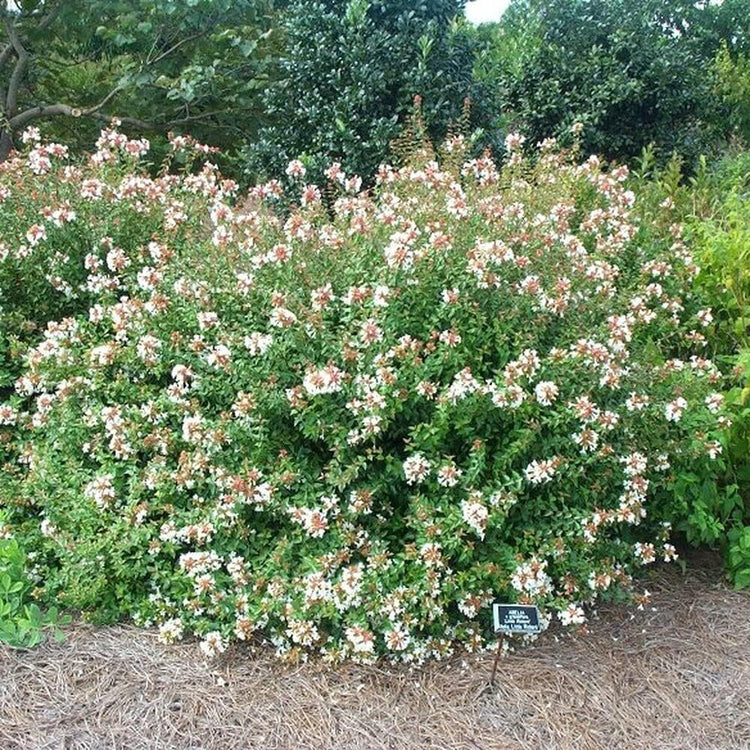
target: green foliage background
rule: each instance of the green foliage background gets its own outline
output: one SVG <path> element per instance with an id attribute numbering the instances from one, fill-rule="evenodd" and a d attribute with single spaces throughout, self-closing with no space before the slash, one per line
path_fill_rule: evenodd
<path id="1" fill-rule="evenodd" d="M 637 157 L 643 148 L 654 142 L 661 156 L 668 157 L 675 150 L 691 162 L 702 152 L 713 150 L 735 129 L 747 137 L 747 118 L 740 111 L 748 105 L 735 80 L 746 76 L 747 35 L 750 12 L 748 0 L 728 0 L 719 6 L 674 0 L 515 0 L 489 36 L 476 64 L 476 78 L 485 82 L 493 98 L 499 124 L 517 123 L 534 142 L 548 136 L 564 135 L 574 121 L 584 122 L 584 150 L 627 161 Z"/>

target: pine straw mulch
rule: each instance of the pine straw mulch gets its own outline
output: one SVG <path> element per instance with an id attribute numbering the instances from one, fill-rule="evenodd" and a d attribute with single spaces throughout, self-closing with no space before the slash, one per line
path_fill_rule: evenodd
<path id="1" fill-rule="evenodd" d="M 632 616 L 624 606 L 603 607 L 586 636 L 546 634 L 539 645 L 502 659 L 495 688 L 488 685 L 492 656 L 458 658 L 417 669 L 349 666 L 335 669 L 318 663 L 284 668 L 267 655 L 235 651 L 218 664 L 203 665 L 193 644 L 165 647 L 149 632 L 126 626 L 99 628 L 79 624 L 71 628 L 64 644 L 47 644 L 29 653 L 0 649 L 0 749 L 41 748 L 158 748 L 204 750 L 239 748 L 384 749 L 420 748 L 501 750 L 507 748 L 731 749 L 750 748 L 750 596 L 724 587 L 715 561 L 692 560 L 685 577 L 675 567 L 659 570 L 646 585 L 654 593 L 653 608 Z"/>

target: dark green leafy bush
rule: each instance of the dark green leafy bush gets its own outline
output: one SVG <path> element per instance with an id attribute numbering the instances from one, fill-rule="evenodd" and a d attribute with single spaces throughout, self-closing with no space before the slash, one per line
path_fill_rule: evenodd
<path id="1" fill-rule="evenodd" d="M 732 129 L 728 114 L 737 95 L 730 82 L 738 75 L 731 61 L 746 50 L 749 13 L 746 0 L 728 0 L 721 5 L 673 0 L 515 0 L 498 26 L 494 38 L 477 60 L 477 76 L 495 91 L 496 110 L 504 122 L 520 126 L 533 143 L 549 135 L 565 135 L 575 120 L 585 123 L 584 149 L 620 160 L 632 160 L 652 141 L 662 157 L 668 157 L 675 149 L 691 163 L 703 150 L 714 148 Z M 717 64 L 724 76 L 717 79 L 711 73 L 720 46 L 726 53 Z"/>
<path id="2" fill-rule="evenodd" d="M 245 149 L 249 173 L 280 177 L 290 160 L 302 158 L 312 182 L 322 183 L 324 167 L 339 161 L 347 172 L 369 178 L 389 155 L 390 143 L 398 133 L 416 95 L 421 96 L 426 123 L 430 134 L 445 134 L 449 122 L 461 115 L 461 101 L 472 93 L 472 40 L 462 20 L 463 0 L 387 0 L 293 0 L 285 12 L 286 48 L 265 97 L 266 114 L 273 122 Z"/>
<path id="3" fill-rule="evenodd" d="M 728 573 L 737 587 L 750 586 L 750 151 L 726 155 L 702 180 L 693 180 L 691 192 L 695 207 L 689 230 L 694 238 L 702 271 L 697 280 L 701 292 L 711 301 L 717 317 L 717 329 L 713 344 L 719 359 L 731 376 L 725 400 L 733 422 L 727 436 L 727 473 L 720 485 L 724 491 L 718 493 L 722 505 L 720 517 L 724 518 L 721 541 L 726 553 Z"/>
<path id="4" fill-rule="evenodd" d="M 713 74 L 715 91 L 720 97 L 726 109 L 726 120 L 724 126 L 732 129 L 737 136 L 743 140 L 745 144 L 750 143 L 750 58 L 746 52 L 738 52 L 733 57 L 727 43 L 723 42 L 715 58 Z"/>

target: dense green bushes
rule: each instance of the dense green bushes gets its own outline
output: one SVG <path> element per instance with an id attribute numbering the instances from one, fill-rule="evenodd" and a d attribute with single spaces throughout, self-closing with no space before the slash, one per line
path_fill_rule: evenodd
<path id="1" fill-rule="evenodd" d="M 726 121 L 723 126 L 736 134 L 745 144 L 750 143 L 750 57 L 750 51 L 741 51 L 733 56 L 730 52 L 728 45 L 724 42 L 716 55 L 712 72 L 715 93 L 720 97 L 726 112 Z"/>
<path id="2" fill-rule="evenodd" d="M 715 148 L 736 128 L 747 137 L 746 101 L 737 85 L 742 78 L 747 50 L 748 10 L 747 0 L 729 0 L 721 5 L 670 0 L 514 0 L 477 60 L 477 77 L 493 92 L 496 112 L 502 115 L 499 124 L 520 126 L 533 143 L 549 135 L 564 135 L 576 119 L 585 123 L 584 149 L 618 160 L 633 160 L 651 142 L 665 158 L 676 150 L 691 163 L 701 153 Z"/>
<path id="3" fill-rule="evenodd" d="M 750 586 L 750 437 L 750 153 L 743 151 L 736 154 L 728 154 L 710 171 L 695 179 L 688 195 L 693 197 L 694 206 L 689 228 L 697 247 L 697 257 L 703 268 L 698 280 L 701 291 L 709 297 L 717 314 L 717 330 L 713 340 L 715 354 L 732 377 L 725 399 L 734 422 L 728 434 L 727 447 L 728 470 L 720 483 L 718 497 L 721 507 L 722 526 L 718 540 L 726 552 L 728 573 L 737 586 Z M 727 497 L 736 487 L 736 500 L 732 504 Z M 717 541 L 697 535 L 697 541 Z"/>
<path id="4" fill-rule="evenodd" d="M 105 619 L 125 615 L 159 626 L 165 641 L 196 633 L 207 656 L 221 652 L 231 639 L 266 638 L 287 659 L 312 651 L 331 658 L 418 660 L 492 645 L 484 615 L 494 597 L 535 603 L 564 624 L 584 623 L 587 603 L 627 592 L 642 604 L 647 598 L 632 588 L 632 573 L 656 559 L 675 559 L 671 526 L 691 523 L 676 485 L 691 471 L 712 482 L 722 474 L 728 422 L 721 393 L 724 379 L 708 352 L 715 319 L 695 281 L 700 269 L 669 204 L 639 208 L 640 190 L 623 167 L 605 171 L 594 156 L 580 166 L 548 140 L 533 165 L 521 155 L 522 136 L 509 135 L 507 164 L 500 172 L 489 158 L 469 159 L 462 138 L 449 139 L 437 163 L 428 154 L 402 170 L 380 169 L 376 194 L 361 193 L 342 171 L 330 170 L 330 190 L 336 197 L 330 214 L 299 163 L 289 165 L 300 200 L 284 218 L 274 214 L 275 182 L 256 187 L 240 211 L 229 204 L 235 188 L 206 167 L 197 176 L 148 178 L 127 155 L 143 147 L 108 132 L 93 160 L 72 170 L 56 162 L 36 175 L 40 145 L 0 173 L 5 195 L 0 211 L 13 264 L 38 265 L 70 234 L 85 239 L 85 253 L 59 271 L 63 278 L 86 271 L 87 311 L 48 325 L 41 341 L 29 349 L 13 394 L 1 405 L 5 531 L 31 553 L 40 597 Z M 32 221 L 44 226 L 33 255 L 23 252 Z M 76 216 L 57 228 L 54 214 L 63 206 Z M 113 242 L 119 226 L 132 232 Z"/>
<path id="5" fill-rule="evenodd" d="M 434 3 L 297 0 L 281 4 L 286 50 L 268 84 L 262 137 L 242 151 L 239 169 L 272 177 L 235 203 L 238 188 L 211 164 L 193 168 L 213 151 L 186 137 L 169 137 L 164 164 L 143 165 L 150 144 L 106 129 L 88 160 L 70 159 L 66 145 L 42 143 L 35 129 L 24 134 L 25 151 L 0 167 L 0 638 L 22 646 L 36 643 L 64 605 L 105 621 L 125 616 L 158 626 L 165 641 L 196 633 L 207 656 L 221 652 L 231 639 L 266 639 L 287 659 L 315 652 L 333 660 L 387 658 L 409 661 L 491 646 L 483 614 L 494 597 L 535 603 L 564 624 L 580 624 L 597 598 L 626 595 L 643 604 L 632 577 L 643 564 L 676 557 L 673 541 L 721 548 L 731 580 L 750 585 L 750 497 L 749 197 L 746 20 L 739 1 L 705 7 L 659 0 L 516 1 L 501 25 L 473 31 L 460 20 L 461 0 Z M 200 112 L 217 101 L 208 81 L 225 75 L 228 108 L 199 122 L 235 127 L 228 109 L 257 101 L 275 36 L 236 26 L 233 4 L 221 4 L 230 27 L 214 38 L 193 37 L 195 13 L 184 9 L 185 42 L 175 49 L 159 34 L 156 49 L 183 54 L 158 82 L 153 71 L 123 90 L 160 85 Z M 630 160 L 651 141 L 633 170 L 579 158 L 581 146 Z M 134 59 L 143 45 L 104 28 L 96 38 Z M 233 50 L 214 67 L 189 64 L 193 44 L 204 63 L 217 43 Z M 437 156 L 424 138 L 462 120 Z M 260 44 L 264 62 L 243 85 L 236 75 L 251 59 Z M 694 157 L 736 138 L 723 160 Z M 425 118 L 402 128 L 416 93 Z M 402 167 L 378 167 L 395 144 Z M 58 91 L 49 78 L 40 75 L 36 92 Z M 492 144 L 503 168 L 477 147 Z"/>
<path id="6" fill-rule="evenodd" d="M 50 632 L 58 639 L 62 637 L 59 626 L 70 623 L 70 616 L 58 616 L 57 608 L 53 607 L 44 613 L 32 598 L 33 582 L 29 579 L 26 559 L 16 540 L 0 537 L 0 642 L 16 648 L 28 648 L 38 645 Z"/>
<path id="7" fill-rule="evenodd" d="M 422 98 L 428 128 L 432 134 L 445 134 L 449 122 L 461 113 L 461 101 L 472 92 L 472 45 L 467 27 L 458 20 L 463 8 L 463 0 L 421 2 L 349 0 L 294 0 L 283 15 L 287 43 L 276 74 L 263 99 L 270 123 L 246 149 L 247 167 L 251 174 L 280 177 L 290 160 L 300 158 L 309 170 L 311 182 L 322 183 L 324 167 L 339 161 L 345 170 L 368 179 L 389 154 L 391 141 L 397 136 L 417 94 Z"/>
<path id="8" fill-rule="evenodd" d="M 715 477 L 706 477 L 699 471 L 685 471 L 672 489 L 681 504 L 679 529 L 692 544 L 708 544 L 724 552 L 729 578 L 738 586 L 746 586 L 750 581 L 749 531 L 750 465 L 750 405 L 748 336 L 750 319 L 748 296 L 750 292 L 750 180 L 750 157 L 747 151 L 733 148 L 715 163 L 702 159 L 692 177 L 685 178 L 680 158 L 673 158 L 661 169 L 656 167 L 653 151 L 644 152 L 637 171 L 638 192 L 642 197 L 641 210 L 647 214 L 656 212 L 668 205 L 675 218 L 685 223 L 687 241 L 694 247 L 696 260 L 701 269 L 694 286 L 709 302 L 713 311 L 712 332 L 708 345 L 710 355 L 726 375 L 724 394 L 726 413 L 731 422 L 726 434 L 721 473 Z"/>
<path id="9" fill-rule="evenodd" d="M 502 140 L 510 128 L 524 133 L 532 145 L 551 135 L 567 139 L 573 122 L 584 122 L 584 150 L 629 163 L 652 142 L 662 163 L 676 150 L 691 166 L 701 153 L 718 151 L 732 135 L 748 138 L 747 95 L 747 0 L 728 0 L 719 6 L 670 0 L 515 0 L 498 24 L 476 29 L 459 20 L 463 3 L 452 0 L 436 3 L 386 3 L 363 0 L 296 0 L 279 19 L 287 33 L 286 47 L 265 98 L 266 113 L 273 121 L 244 151 L 244 162 L 249 174 L 280 177 L 290 159 L 301 158 L 310 171 L 311 181 L 320 182 L 323 167 L 335 160 L 366 179 L 391 153 L 390 142 L 403 127 L 413 96 L 420 94 L 429 134 L 441 136 L 461 114 L 460 103 L 466 96 L 471 100 L 470 117 L 462 120 L 465 133 L 473 132 L 477 143 L 493 146 L 497 157 L 502 155 Z"/>

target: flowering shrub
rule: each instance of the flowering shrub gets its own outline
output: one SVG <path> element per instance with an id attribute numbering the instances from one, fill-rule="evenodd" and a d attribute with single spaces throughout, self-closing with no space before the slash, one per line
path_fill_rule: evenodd
<path id="1" fill-rule="evenodd" d="M 56 159 L 38 170 L 39 144 L 0 171 L 4 263 L 44 277 L 66 298 L 86 302 L 85 312 L 49 322 L 0 412 L 5 465 L 4 531 L 32 553 L 39 596 L 104 617 L 129 616 L 157 626 L 167 642 L 195 632 L 205 655 L 220 654 L 233 639 L 267 638 L 285 659 L 315 652 L 331 658 L 414 660 L 491 646 L 487 610 L 493 598 L 532 602 L 564 624 L 583 624 L 586 604 L 621 591 L 646 601 L 630 584 L 635 568 L 677 556 L 669 535 L 674 508 L 669 488 L 683 466 L 709 475 L 721 461 L 723 416 L 717 368 L 704 354 L 713 316 L 690 287 L 698 270 L 669 213 L 639 216 L 625 167 L 607 170 L 593 157 L 579 165 L 548 141 L 532 165 L 521 156 L 522 138 L 511 134 L 502 172 L 486 157 L 466 161 L 460 137 L 447 141 L 439 159 L 379 171 L 374 195 L 359 192 L 361 181 L 332 165 L 327 186 L 306 185 L 304 165 L 293 162 L 287 173 L 299 182 L 299 204 L 286 216 L 273 212 L 277 184 L 259 186 L 233 205 L 234 184 L 223 183 L 209 164 L 197 175 L 149 178 L 127 154 L 142 147 L 108 131 L 88 164 L 71 167 Z M 330 212 L 320 201 L 322 191 L 339 190 Z"/>
<path id="2" fill-rule="evenodd" d="M 190 189 L 177 188 L 172 175 L 154 181 L 146 179 L 144 174 L 130 171 L 137 159 L 149 150 L 146 140 L 129 140 L 112 129 L 103 132 L 98 144 L 100 148 L 88 169 L 68 165 L 68 147 L 55 143 L 41 143 L 38 130 L 29 128 L 22 138 L 29 148 L 26 154 L 0 164 L 0 213 L 2 220 L 0 239 L 0 388 L 11 384 L 18 368 L 12 355 L 27 342 L 37 339 L 48 321 L 85 313 L 106 284 L 116 291 L 116 280 L 106 274 L 123 270 L 122 263 L 131 263 L 122 247 L 139 247 L 167 226 L 180 237 L 194 225 L 186 214 L 194 200 Z M 187 152 L 188 159 L 207 149 L 184 137 L 172 138 L 173 152 Z M 112 213 L 112 201 L 127 209 Z M 220 183 L 212 176 L 218 192 Z"/>
<path id="3" fill-rule="evenodd" d="M 700 270 L 693 287 L 712 310 L 710 346 L 715 360 L 725 375 L 720 392 L 723 398 L 723 413 L 732 423 L 722 441 L 721 472 L 713 476 L 699 465 L 679 472 L 672 483 L 676 532 L 684 535 L 689 544 L 709 545 L 724 553 L 726 576 L 738 587 L 750 585 L 750 531 L 747 526 L 750 491 L 750 411 L 748 407 L 750 364 L 748 353 L 748 295 L 750 275 L 750 210 L 747 206 L 748 154 L 741 149 L 710 165 L 705 160 L 688 185 L 683 178 L 681 160 L 675 156 L 662 168 L 656 167 L 653 153 L 648 149 L 640 161 L 635 182 L 640 212 L 666 213 L 685 224 L 685 240 L 690 246 Z"/>

